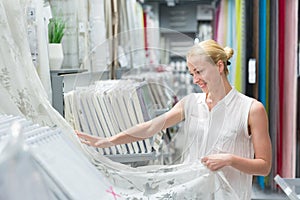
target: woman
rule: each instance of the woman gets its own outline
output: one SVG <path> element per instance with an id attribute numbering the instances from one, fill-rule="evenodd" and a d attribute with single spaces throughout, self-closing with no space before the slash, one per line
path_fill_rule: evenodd
<path id="1" fill-rule="evenodd" d="M 199 159 L 211 171 L 221 170 L 240 199 L 251 199 L 252 175 L 268 175 L 271 167 L 271 144 L 268 132 L 268 119 L 263 105 L 259 102 L 236 91 L 230 84 L 227 78 L 228 71 L 227 67 L 228 61 L 233 55 L 233 50 L 227 47 L 223 49 L 219 44 L 212 40 L 207 40 L 195 45 L 188 53 L 187 58 L 187 63 L 188 69 L 193 77 L 193 81 L 202 89 L 203 93 L 191 94 L 187 96 L 177 103 L 171 110 L 164 114 L 147 122 L 138 125 L 109 138 L 102 138 L 96 137 L 79 132 L 77 134 L 83 143 L 97 147 L 104 148 L 119 144 L 129 143 L 151 137 L 156 133 L 163 129 L 170 127 L 184 120 L 184 127 L 187 134 L 186 139 L 188 145 L 184 152 L 185 157 L 184 162 L 188 163 Z"/>

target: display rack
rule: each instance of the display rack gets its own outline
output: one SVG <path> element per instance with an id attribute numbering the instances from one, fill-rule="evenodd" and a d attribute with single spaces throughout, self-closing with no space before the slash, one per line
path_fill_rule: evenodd
<path id="1" fill-rule="evenodd" d="M 64 115 L 64 105 L 63 101 L 64 87 L 64 75 L 70 74 L 74 74 L 81 73 L 86 71 L 88 70 L 82 69 L 59 69 L 57 70 L 50 70 L 51 79 L 52 97 L 52 105 L 63 117 Z"/>
<path id="2" fill-rule="evenodd" d="M 275 181 L 280 187 L 283 191 L 288 197 L 289 199 L 294 200 L 300 200 L 300 178 L 283 178 L 279 175 L 276 175 L 274 178 Z"/>

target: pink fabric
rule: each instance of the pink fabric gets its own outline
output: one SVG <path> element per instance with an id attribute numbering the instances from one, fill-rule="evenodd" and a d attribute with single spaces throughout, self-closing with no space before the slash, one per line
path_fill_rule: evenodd
<path id="1" fill-rule="evenodd" d="M 282 143 L 283 149 L 283 153 L 282 162 L 284 163 L 282 166 L 282 176 L 288 178 L 295 178 L 296 152 L 296 122 L 297 80 L 297 48 L 298 10 L 298 5 L 297 1 L 285 1 L 285 25 L 284 50 L 285 48 L 284 55 L 284 93 L 283 106 L 284 104 L 283 113 L 283 139 Z"/>
<path id="2" fill-rule="evenodd" d="M 214 40 L 216 40 L 217 42 L 218 34 L 218 28 L 220 13 L 220 4 L 215 10 L 215 16 L 214 31 L 215 29 L 214 34 L 214 38 L 213 36 Z"/>
<path id="3" fill-rule="evenodd" d="M 224 46 L 226 45 L 227 27 L 227 19 L 228 5 L 228 1 L 224 0 L 222 0 L 220 4 L 219 21 L 217 30 L 218 32 L 216 40 L 219 44 Z"/>
<path id="4" fill-rule="evenodd" d="M 277 136 L 277 173 L 281 175 L 282 176 L 282 169 L 283 161 L 282 163 L 283 151 L 283 110 L 284 86 L 283 88 L 284 84 L 283 85 L 284 79 L 284 58 L 285 60 L 284 54 L 284 40 L 285 30 L 284 32 L 285 26 L 284 28 L 285 20 L 284 22 L 285 14 L 285 0 L 279 0 L 278 3 L 278 9 L 279 7 L 278 16 L 278 55 L 282 55 L 278 57 L 278 65 L 279 69 L 278 73 L 279 73 L 278 77 L 279 83 L 279 113 L 279 128 Z"/>

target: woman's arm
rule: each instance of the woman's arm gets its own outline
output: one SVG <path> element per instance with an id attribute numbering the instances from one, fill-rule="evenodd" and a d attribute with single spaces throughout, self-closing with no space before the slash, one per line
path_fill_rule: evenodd
<path id="1" fill-rule="evenodd" d="M 230 154 L 217 154 L 204 157 L 201 161 L 206 165 L 212 170 L 217 170 L 225 166 L 231 166 L 245 173 L 256 175 L 261 175 L 265 176 L 269 174 L 271 168 L 272 156 L 272 151 L 268 128 L 268 120 L 266 112 L 263 105 L 259 101 L 254 101 L 251 107 L 248 120 L 248 123 L 252 137 L 252 141 L 254 146 L 255 158 L 253 159 L 249 159 Z"/>
<path id="2" fill-rule="evenodd" d="M 268 118 L 265 110 L 263 105 L 259 101 L 254 101 L 251 107 L 248 122 L 250 129 L 252 137 L 252 142 L 254 146 L 255 159 L 246 159 L 235 157 L 233 157 L 232 162 L 232 166 L 246 173 L 257 175 L 262 175 L 264 176 L 269 174 L 271 168 L 272 158 L 272 150 L 268 127 Z"/>
<path id="3" fill-rule="evenodd" d="M 104 138 L 92 136 L 88 134 L 82 133 L 76 130 L 76 133 L 81 140 L 81 142 L 89 145 L 101 148 L 109 147 L 115 145 L 129 143 L 144 139 L 149 138 L 160 131 L 176 124 L 184 119 L 184 114 L 183 101 L 179 101 L 172 109 L 164 114 L 144 123 L 141 123 L 126 130 L 121 132 L 118 134 L 108 138 Z"/>

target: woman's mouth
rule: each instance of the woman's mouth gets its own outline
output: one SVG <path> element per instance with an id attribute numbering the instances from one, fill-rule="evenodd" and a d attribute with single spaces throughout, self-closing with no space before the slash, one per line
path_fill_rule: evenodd
<path id="1" fill-rule="evenodd" d="M 198 83 L 199 87 L 202 88 L 206 87 L 207 84 L 205 83 Z"/>

